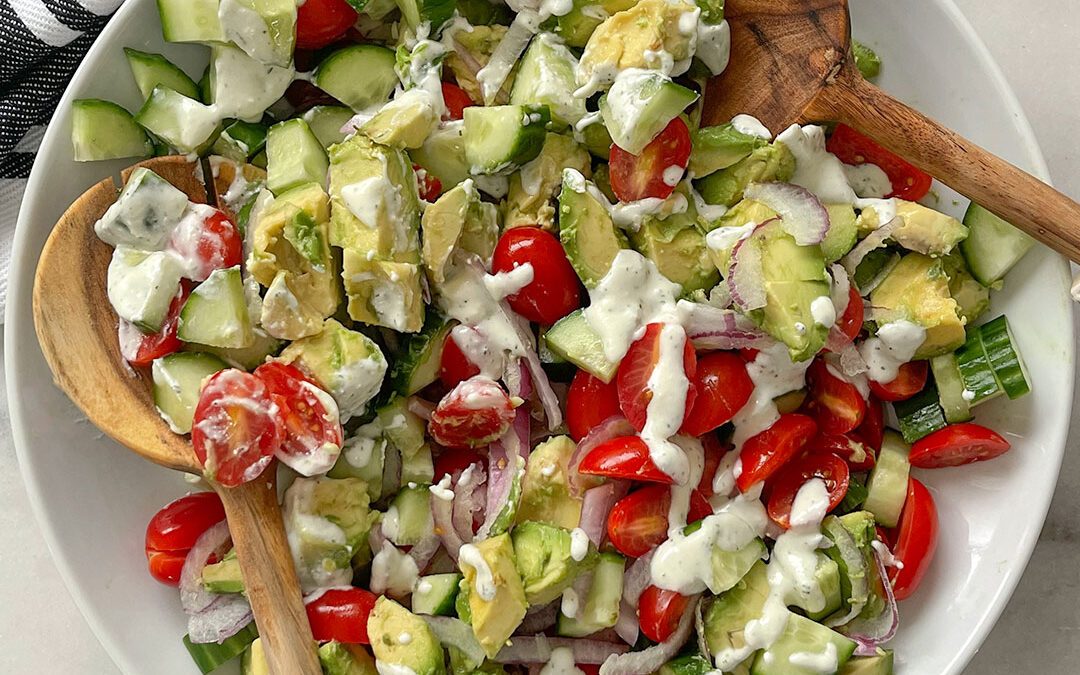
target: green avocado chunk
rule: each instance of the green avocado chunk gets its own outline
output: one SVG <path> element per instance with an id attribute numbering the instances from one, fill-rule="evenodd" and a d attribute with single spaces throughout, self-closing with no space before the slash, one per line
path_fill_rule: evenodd
<path id="1" fill-rule="evenodd" d="M 527 521 L 519 524 L 512 530 L 511 537 L 514 545 L 515 561 L 529 605 L 541 605 L 553 601 L 583 573 L 594 568 L 599 560 L 594 546 L 585 539 L 583 551 L 577 550 L 571 532 L 563 528 L 540 522 Z M 579 553 L 579 559 L 575 559 L 574 553 Z"/>
<path id="2" fill-rule="evenodd" d="M 755 150 L 768 144 L 767 140 L 737 131 L 732 123 L 722 125 L 700 128 L 691 133 L 692 149 L 688 171 L 698 178 L 702 178 L 720 170 L 728 168 L 747 157 Z"/>
<path id="3" fill-rule="evenodd" d="M 917 253 L 908 253 L 899 262 L 870 294 L 872 317 L 879 325 L 895 321 L 908 320 L 926 328 L 926 339 L 915 353 L 914 359 L 923 359 L 954 350 L 965 342 L 965 321 L 960 315 L 958 305 L 949 292 L 949 279 L 940 260 Z"/>
<path id="4" fill-rule="evenodd" d="M 521 578 L 517 570 L 514 549 L 510 535 L 505 533 L 461 548 L 459 566 L 464 576 L 463 589 L 467 587 L 468 611 L 475 636 L 488 656 L 494 657 L 521 623 L 528 606 Z"/>
<path id="5" fill-rule="evenodd" d="M 685 212 L 672 214 L 662 218 L 648 217 L 637 230 L 630 234 L 630 242 L 636 250 L 654 263 L 659 271 L 670 280 L 681 285 L 685 295 L 697 290 L 709 290 L 719 282 L 719 274 L 712 261 L 712 255 L 698 226 L 698 214 L 692 196 L 686 194 L 690 186 L 684 183 L 677 191 L 687 197 L 688 206 Z"/>
<path id="6" fill-rule="evenodd" d="M 747 157 L 724 169 L 715 172 L 695 182 L 695 186 L 708 204 L 733 205 L 742 199 L 745 188 L 752 182 L 787 181 L 794 175 L 796 164 L 795 157 L 783 142 L 776 141 L 770 144 L 754 149 Z"/>
<path id="7" fill-rule="evenodd" d="M 606 206 L 588 190 L 588 185 L 583 175 L 574 169 L 568 168 L 563 172 L 562 187 L 559 197 L 559 235 L 567 256 L 586 288 L 594 288 L 608 272 L 615 257 L 620 249 L 629 248 L 625 235 L 615 226 Z"/>
<path id="8" fill-rule="evenodd" d="M 444 661 L 445 657 L 441 645 L 424 620 L 394 601 L 382 596 L 377 601 L 368 619 L 367 628 L 376 662 L 407 668 L 417 675 L 441 675 L 445 672 Z"/>
<path id="9" fill-rule="evenodd" d="M 318 652 L 319 659 L 324 675 L 378 675 L 374 659 L 362 645 L 346 644 L 332 640 L 319 647 Z"/>

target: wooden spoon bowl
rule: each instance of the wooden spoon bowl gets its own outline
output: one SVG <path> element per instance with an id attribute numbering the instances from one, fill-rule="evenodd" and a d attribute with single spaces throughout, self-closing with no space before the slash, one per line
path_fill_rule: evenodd
<path id="1" fill-rule="evenodd" d="M 56 382 L 93 424 L 117 441 L 144 458 L 172 469 L 201 475 L 202 468 L 187 437 L 173 433 L 154 408 L 149 370 L 130 368 L 120 353 L 117 336 L 117 318 L 107 298 L 107 271 L 113 248 L 98 239 L 92 226 L 117 199 L 118 189 L 110 177 L 91 187 L 64 213 L 49 236 L 38 263 L 33 293 L 33 312 L 38 339 Z M 259 479 L 231 489 L 210 482 L 223 501 L 245 584 L 271 670 L 282 675 L 317 675 L 321 672 L 277 501 L 276 468 L 273 464 Z M 208 203 L 208 193 L 197 164 L 177 155 L 140 162 L 189 195 L 192 201 Z M 213 173 L 212 194 L 224 194 L 238 170 L 254 178 L 258 169 L 222 161 Z M 122 173 L 125 182 L 135 166 Z"/>

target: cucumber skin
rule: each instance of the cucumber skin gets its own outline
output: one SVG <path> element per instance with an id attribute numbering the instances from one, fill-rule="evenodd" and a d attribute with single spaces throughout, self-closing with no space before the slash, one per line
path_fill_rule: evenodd
<path id="1" fill-rule="evenodd" d="M 411 396 L 432 383 L 438 378 L 440 361 L 444 344 L 455 322 L 449 321 L 434 311 L 427 311 L 422 331 L 407 336 L 398 357 L 394 361 L 387 380 L 390 390 L 402 396 Z"/>
<path id="2" fill-rule="evenodd" d="M 969 230 L 968 237 L 960 243 L 960 249 L 974 277 L 985 286 L 991 286 L 1001 281 L 1004 277 L 1024 256 L 1035 244 L 1036 240 L 972 201 L 963 218 L 963 223 Z"/>
<path id="3" fill-rule="evenodd" d="M 954 352 L 931 357 L 929 363 L 939 395 L 939 401 L 949 424 L 967 421 L 971 419 L 970 402 L 963 397 L 964 383 L 958 367 Z"/>
<path id="4" fill-rule="evenodd" d="M 396 57 L 394 51 L 377 45 L 363 44 L 343 48 L 332 53 L 314 70 L 313 83 L 354 110 L 361 110 L 373 104 L 387 101 L 398 83 L 398 77 L 395 69 Z M 338 70 L 350 69 L 349 77 L 342 77 Z M 360 71 L 367 71 L 362 77 Z"/>
<path id="5" fill-rule="evenodd" d="M 890 433 L 883 442 L 882 449 L 877 462 L 867 481 L 868 496 L 864 501 L 863 508 L 873 514 L 876 522 L 883 527 L 890 528 L 897 526 L 906 496 L 910 466 L 907 457 L 910 448 Z"/>
<path id="6" fill-rule="evenodd" d="M 463 141 L 466 163 L 473 174 L 498 174 L 513 170 L 537 157 L 542 150 L 546 136 L 546 129 L 550 121 L 550 112 L 547 106 L 473 106 L 465 108 Z M 487 126 L 483 118 L 511 114 L 510 108 L 514 108 L 512 117 L 516 118 L 513 129 L 505 131 L 507 139 L 500 130 L 498 139 L 477 129 L 479 125 Z M 494 143 L 500 143 L 497 154 L 490 151 Z M 531 118 L 527 124 L 520 121 L 525 117 Z M 534 121 L 532 115 L 538 115 Z"/>
<path id="7" fill-rule="evenodd" d="M 125 47 L 124 51 L 136 82 L 145 100 L 158 84 L 162 84 L 190 98 L 197 100 L 201 99 L 199 86 L 184 71 L 160 54 L 145 52 Z"/>
<path id="8" fill-rule="evenodd" d="M 936 387 L 933 383 L 929 382 L 924 390 L 910 399 L 893 403 L 903 438 L 908 443 L 912 443 L 926 436 L 947 426 L 944 412 L 938 401 L 938 393 Z"/>
<path id="9" fill-rule="evenodd" d="M 1015 399 L 1030 392 L 1030 382 L 1023 359 L 1017 348 L 1006 317 L 1003 315 L 979 327 L 979 334 L 987 360 L 1003 390 L 1010 399 Z"/>
<path id="10" fill-rule="evenodd" d="M 137 123 L 131 113 L 117 104 L 99 99 L 78 99 L 72 103 L 72 132 L 73 160 L 78 161 L 93 161 L 132 157 L 150 157 L 153 153 L 154 147 L 146 133 Z M 103 122 L 107 122 L 112 129 L 102 129 Z M 122 134 L 125 138 L 117 138 Z"/>

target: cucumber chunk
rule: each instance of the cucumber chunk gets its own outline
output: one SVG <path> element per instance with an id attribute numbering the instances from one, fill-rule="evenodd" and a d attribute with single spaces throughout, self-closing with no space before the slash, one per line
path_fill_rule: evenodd
<path id="1" fill-rule="evenodd" d="M 268 129 L 262 123 L 250 123 L 237 120 L 225 128 L 212 147 L 213 153 L 240 162 L 245 162 L 251 157 L 262 150 L 264 146 Z"/>
<path id="2" fill-rule="evenodd" d="M 888 529 L 897 526 L 906 499 L 910 466 L 908 459 L 910 447 L 895 431 L 886 430 L 882 443 L 882 447 L 874 468 L 871 472 L 867 482 L 868 494 L 863 507 L 874 515 L 876 523 Z"/>
<path id="3" fill-rule="evenodd" d="M 427 22 L 430 26 L 430 32 L 434 34 L 452 17 L 456 6 L 455 0 L 394 0 L 400 10 L 406 24 L 415 31 L 421 24 Z"/>
<path id="4" fill-rule="evenodd" d="M 945 414 L 940 404 L 937 389 L 933 382 L 928 381 L 923 391 L 904 401 L 895 402 L 893 406 L 898 419 L 898 425 L 905 441 L 911 443 L 946 426 Z"/>
<path id="5" fill-rule="evenodd" d="M 570 637 L 583 637 L 615 625 L 618 621 L 623 588 L 625 564 L 626 560 L 623 556 L 612 553 L 602 553 L 593 574 L 593 578 L 586 596 L 580 620 L 559 613 L 557 628 L 559 635 Z"/>
<path id="6" fill-rule="evenodd" d="M 346 134 L 341 131 L 344 126 L 355 115 L 352 109 L 343 106 L 323 105 L 313 107 L 303 114 L 302 118 L 307 122 L 312 132 L 325 148 L 345 140 Z"/>
<path id="7" fill-rule="evenodd" d="M 227 368 L 227 364 L 216 356 L 198 352 L 179 352 L 156 359 L 152 365 L 153 392 L 155 403 L 159 413 L 175 433 L 184 434 L 191 432 L 194 410 L 198 402 L 203 381 L 211 375 Z"/>
<path id="8" fill-rule="evenodd" d="M 186 194 L 155 173 L 144 167 L 137 167 L 129 177 L 117 200 L 94 225 L 96 235 L 105 243 L 115 246 L 128 246 L 145 251 L 162 249 L 188 207 L 189 201 Z"/>
<path id="9" fill-rule="evenodd" d="M 548 106 L 542 105 L 504 105 L 491 107 L 474 106 L 465 108 L 463 142 L 466 163 L 471 173 L 485 175 L 506 173 L 514 170 L 538 156 L 543 146 L 550 117 Z"/>
<path id="10" fill-rule="evenodd" d="M 251 346 L 254 342 L 254 334 L 248 311 L 241 278 L 240 266 L 215 270 L 207 279 L 194 289 L 181 311 L 177 335 L 182 341 L 226 348 L 242 348 Z"/>
<path id="11" fill-rule="evenodd" d="M 183 642 L 193 660 L 204 675 L 210 673 L 227 662 L 241 656 L 258 637 L 258 631 L 254 620 L 244 628 L 221 643 L 192 643 L 186 634 L 183 638 Z"/>
<path id="12" fill-rule="evenodd" d="M 969 399 L 972 395 L 965 387 L 954 353 L 947 353 L 930 358 L 930 366 L 938 392 L 940 404 L 944 412 L 946 420 L 950 424 L 971 420 L 971 404 Z"/>
<path id="13" fill-rule="evenodd" d="M 166 316 L 170 305 L 180 289 L 182 266 L 176 257 L 163 251 L 147 252 L 119 246 L 114 251 L 107 273 L 107 294 L 110 302 L 119 317 L 128 321 L 145 333 L 155 333 L 159 331 Z"/>
<path id="14" fill-rule="evenodd" d="M 995 374 L 983 344 L 980 329 L 972 329 L 969 333 L 967 340 L 955 353 L 957 366 L 964 386 L 964 390 L 968 392 L 969 399 L 972 405 L 991 399 L 1001 394 L 1003 390 Z"/>
<path id="15" fill-rule="evenodd" d="M 391 390 L 402 396 L 411 396 L 434 382 L 438 378 L 443 346 L 455 322 L 448 321 L 434 310 L 426 311 L 424 325 L 419 332 L 407 336 L 389 374 L 388 383 Z"/>
<path id="16" fill-rule="evenodd" d="M 459 584 L 463 576 L 458 573 L 445 573 L 425 576 L 421 577 L 412 596 L 412 613 L 441 616 L 453 616 L 455 612 L 454 607 L 459 590 Z"/>
<path id="17" fill-rule="evenodd" d="M 585 99 L 572 95 L 576 89 L 575 73 L 578 61 L 566 46 L 551 33 L 541 33 L 530 44 L 523 57 L 512 87 L 509 102 L 516 105 L 535 103 L 547 105 L 551 112 L 552 123 L 560 128 L 575 124 L 587 114 Z"/>
<path id="18" fill-rule="evenodd" d="M 383 520 L 383 528 L 390 540 L 398 546 L 412 546 L 418 543 L 430 526 L 431 517 L 430 504 L 431 494 L 427 485 L 415 485 L 411 487 L 406 486 L 395 496 Z"/>
<path id="19" fill-rule="evenodd" d="M 832 630 L 805 617 L 793 614 L 788 617 L 786 628 L 782 635 L 772 646 L 758 654 L 751 669 L 752 675 L 816 675 L 824 671 L 797 660 L 796 654 L 820 655 L 832 644 L 831 651 L 835 651 L 837 666 L 842 666 L 849 660 L 856 648 L 856 642 Z"/>
<path id="20" fill-rule="evenodd" d="M 989 363 L 1007 396 L 1012 400 L 1030 392 L 1030 381 L 1024 361 L 1015 346 L 1016 342 L 1006 317 L 1003 315 L 979 327 L 979 333 L 983 348 Z"/>
<path id="21" fill-rule="evenodd" d="M 295 118 L 274 125 L 269 129 L 266 140 L 267 158 L 267 187 L 276 195 L 298 186 L 309 183 L 325 185 L 329 166 L 329 159 L 323 146 L 303 119 Z"/>
<path id="22" fill-rule="evenodd" d="M 710 562 L 712 570 L 712 582 L 709 586 L 710 591 L 715 594 L 719 594 L 731 589 L 746 575 L 753 566 L 766 552 L 765 544 L 759 537 L 737 551 L 728 551 L 714 545 L 710 558 Z"/>
<path id="23" fill-rule="evenodd" d="M 960 243 L 960 249 L 974 277 L 985 286 L 989 286 L 1001 280 L 1007 273 L 1035 245 L 1035 240 L 1031 237 L 977 204 L 971 203 L 963 219 L 963 224 L 969 228 L 968 237 Z"/>
<path id="24" fill-rule="evenodd" d="M 613 363 L 606 358 L 600 336 L 587 321 L 581 310 L 576 310 L 555 323 L 543 336 L 548 347 L 552 352 L 605 382 L 610 382 L 617 371 L 618 363 Z"/>
<path id="25" fill-rule="evenodd" d="M 157 85 L 134 120 L 159 138 L 183 153 L 201 152 L 211 145 L 221 126 L 221 117 L 215 109 L 162 85 Z"/>
<path id="26" fill-rule="evenodd" d="M 316 86 L 356 111 L 362 110 L 386 102 L 400 81 L 395 69 L 396 57 L 392 50 L 376 45 L 362 44 L 348 47 L 335 51 L 320 63 L 314 72 L 313 81 Z"/>
<path id="27" fill-rule="evenodd" d="M 145 132 L 126 109 L 114 103 L 98 99 L 78 99 L 72 103 L 72 133 L 73 159 L 80 162 L 132 157 L 149 157 L 153 152 L 153 145 Z"/>
<path id="28" fill-rule="evenodd" d="M 235 118 L 250 122 L 259 122 L 263 117 L 264 111 L 282 97 L 294 78 L 294 68 L 263 64 L 234 45 L 212 45 L 210 67 L 208 74 L 208 82 L 211 98 L 217 112 L 221 117 Z"/>
<path id="29" fill-rule="evenodd" d="M 225 38 L 224 42 L 232 42 L 254 59 L 264 64 L 285 67 L 291 63 L 295 44 L 297 5 L 295 0 L 221 0 L 218 12 Z"/>
<path id="30" fill-rule="evenodd" d="M 226 38 L 218 14 L 220 0 L 156 0 L 164 39 L 169 42 L 224 42 Z"/>
<path id="31" fill-rule="evenodd" d="M 124 52 L 136 83 L 145 100 L 150 96 L 156 86 L 163 85 L 190 98 L 200 99 L 200 92 L 198 86 L 184 71 L 160 54 L 144 52 L 125 47 Z"/>
<path id="32" fill-rule="evenodd" d="M 220 358 L 230 366 L 250 371 L 262 364 L 269 358 L 275 356 L 282 348 L 284 342 L 267 334 L 260 328 L 253 328 L 254 340 L 250 346 L 242 348 L 223 348 L 206 345 L 198 345 L 198 350 L 204 352 L 212 354 Z"/>
<path id="33" fill-rule="evenodd" d="M 631 154 L 638 155 L 676 117 L 688 106 L 697 100 L 698 93 L 673 82 L 670 78 L 658 71 L 638 69 L 629 69 L 620 73 L 609 91 L 600 98 L 599 107 L 604 123 L 616 145 Z"/>

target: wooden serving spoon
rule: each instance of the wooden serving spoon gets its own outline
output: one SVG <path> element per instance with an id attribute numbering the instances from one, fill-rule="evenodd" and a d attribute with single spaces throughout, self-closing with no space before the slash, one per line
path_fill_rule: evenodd
<path id="1" fill-rule="evenodd" d="M 90 188 L 64 213 L 49 236 L 38 263 L 33 294 L 33 309 L 37 336 L 57 384 L 96 427 L 140 456 L 172 469 L 201 475 L 202 467 L 186 437 L 173 433 L 155 410 L 149 373 L 131 369 L 120 354 L 117 337 L 117 318 L 107 299 L 106 282 L 112 248 L 98 239 L 92 226 L 117 199 L 117 188 L 110 177 Z M 280 675 L 319 675 L 321 671 L 286 536 L 277 497 L 275 464 L 257 480 L 232 488 L 210 483 L 222 499 L 245 585 L 271 671 Z M 198 176 L 197 165 L 177 155 L 140 162 L 189 195 L 192 201 L 207 202 L 207 190 Z M 214 175 L 218 195 L 226 191 L 238 169 L 250 173 L 259 170 L 222 161 Z M 121 174 L 126 180 L 135 166 Z"/>
<path id="2" fill-rule="evenodd" d="M 1037 179 L 895 99 L 862 78 L 852 57 L 847 0 L 726 0 L 725 15 L 731 30 L 731 59 L 726 71 L 708 83 L 703 111 L 703 124 L 723 124 L 740 112 L 754 115 L 776 134 L 794 123 L 838 121 L 858 130 L 926 172 L 1072 260 L 1080 263 L 1080 205 Z"/>

